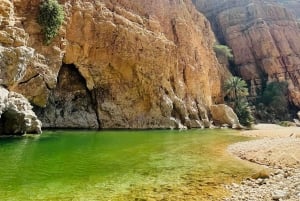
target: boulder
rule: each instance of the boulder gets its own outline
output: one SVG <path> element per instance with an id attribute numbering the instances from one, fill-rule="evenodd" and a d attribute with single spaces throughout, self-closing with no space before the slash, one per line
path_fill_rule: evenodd
<path id="1" fill-rule="evenodd" d="M 20 135 L 28 133 L 36 134 L 40 134 L 42 125 L 40 121 L 32 110 L 32 106 L 24 96 L 20 94 L 14 92 L 10 92 L 4 88 L 0 86 L 0 135 Z"/>
<path id="2" fill-rule="evenodd" d="M 232 108 L 224 104 L 220 104 L 218 105 L 213 105 L 210 107 L 212 118 L 217 125 L 227 124 L 232 128 L 242 128 L 242 127 L 239 122 L 239 120 Z"/>

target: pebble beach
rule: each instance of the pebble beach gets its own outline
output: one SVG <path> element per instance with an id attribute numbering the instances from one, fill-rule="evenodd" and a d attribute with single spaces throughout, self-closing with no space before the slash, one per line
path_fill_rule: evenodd
<path id="1" fill-rule="evenodd" d="M 269 124 L 259 124 L 254 127 L 254 130 L 241 132 L 243 135 L 256 138 L 249 141 L 236 143 L 228 147 L 228 151 L 235 156 L 240 158 L 260 165 L 261 169 L 258 173 L 238 184 L 234 183 L 224 187 L 231 192 L 231 196 L 224 199 L 224 201 L 260 201 L 277 200 L 300 201 L 300 128 L 296 127 L 285 127 Z"/>

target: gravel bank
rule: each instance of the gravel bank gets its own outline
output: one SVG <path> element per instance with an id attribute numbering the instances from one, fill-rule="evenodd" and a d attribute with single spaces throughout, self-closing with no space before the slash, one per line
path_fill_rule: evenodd
<path id="1" fill-rule="evenodd" d="M 287 170 L 279 169 L 272 173 L 269 178 L 261 179 L 263 178 L 255 179 L 248 179 L 244 181 L 240 185 L 236 184 L 229 185 L 225 187 L 232 192 L 232 197 L 223 199 L 226 201 L 266 201 L 277 200 L 300 201 L 300 169 L 291 169 Z"/>
<path id="2" fill-rule="evenodd" d="M 228 201 L 260 201 L 277 200 L 300 201 L 300 128 L 295 127 L 291 128 L 285 128 L 274 125 L 269 125 L 259 125 L 255 128 L 259 130 L 247 131 L 241 133 L 244 135 L 255 137 L 265 137 L 262 139 L 258 139 L 251 141 L 237 143 L 229 146 L 228 151 L 242 159 L 262 165 L 265 168 L 262 174 L 254 175 L 255 179 L 251 178 L 246 179 L 240 184 L 233 184 L 225 187 L 231 191 L 232 196 L 223 200 Z"/>

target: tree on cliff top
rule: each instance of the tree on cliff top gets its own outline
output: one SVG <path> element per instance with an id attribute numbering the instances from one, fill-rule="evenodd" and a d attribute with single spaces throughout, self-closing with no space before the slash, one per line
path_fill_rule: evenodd
<path id="1" fill-rule="evenodd" d="M 41 25 L 43 34 L 44 34 L 44 41 L 47 45 L 50 44 L 51 40 L 56 36 L 62 23 L 64 19 L 64 14 L 63 7 L 56 1 L 58 0 L 45 0 L 41 3 L 40 7 L 38 19 L 38 23 Z"/>

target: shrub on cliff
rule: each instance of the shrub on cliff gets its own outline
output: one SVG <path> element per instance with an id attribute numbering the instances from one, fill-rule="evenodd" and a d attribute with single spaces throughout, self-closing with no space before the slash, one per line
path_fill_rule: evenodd
<path id="1" fill-rule="evenodd" d="M 227 46 L 225 45 L 214 45 L 214 50 L 217 55 L 221 55 L 225 56 L 228 60 L 232 60 L 233 58 L 232 50 Z"/>
<path id="2" fill-rule="evenodd" d="M 47 45 L 50 44 L 51 40 L 56 36 L 62 23 L 64 19 L 64 14 L 63 7 L 56 1 L 58 0 L 45 0 L 41 2 L 38 19 L 38 23 L 41 25 L 43 34 L 44 34 L 44 41 Z"/>

